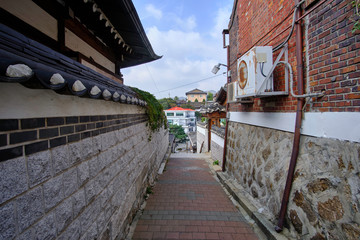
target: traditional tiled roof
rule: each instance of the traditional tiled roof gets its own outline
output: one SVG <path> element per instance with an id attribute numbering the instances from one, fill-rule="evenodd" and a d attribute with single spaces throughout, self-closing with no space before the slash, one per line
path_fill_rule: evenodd
<path id="1" fill-rule="evenodd" d="M 216 96 L 215 101 L 221 104 L 221 105 L 226 101 L 227 93 L 227 88 L 223 87 L 221 87 L 219 91 L 216 94 Z"/>
<path id="2" fill-rule="evenodd" d="M 98 99 L 111 100 L 117 102 L 142 105 L 147 103 L 137 98 L 135 92 L 128 87 L 104 76 L 89 68 L 49 48 L 37 42 L 32 40 L 0 23 L 0 82 L 22 83 L 24 86 L 32 88 L 46 88 L 51 89 L 61 94 L 67 94 Z M 31 70 L 30 74 L 20 77 L 10 76 L 6 73 L 9 67 L 19 65 L 17 64 L 25 65 Z"/>
<path id="3" fill-rule="evenodd" d="M 190 109 L 186 109 L 179 107 L 173 107 L 164 111 L 194 111 L 196 110 Z"/>
<path id="4" fill-rule="evenodd" d="M 217 112 L 226 112 L 226 108 L 218 103 L 219 102 L 215 102 L 211 103 L 207 105 L 203 106 L 200 108 L 199 112 L 203 114 Z"/>
<path id="5" fill-rule="evenodd" d="M 193 94 L 207 94 L 207 92 L 205 92 L 196 88 L 197 89 L 194 89 L 188 92 L 186 92 L 186 95 Z"/>

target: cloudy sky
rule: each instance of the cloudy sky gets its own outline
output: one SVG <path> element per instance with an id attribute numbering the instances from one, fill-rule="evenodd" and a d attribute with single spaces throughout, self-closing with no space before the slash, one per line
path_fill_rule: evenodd
<path id="1" fill-rule="evenodd" d="M 234 0 L 132 0 L 135 6 L 146 33 L 156 54 L 163 57 L 159 60 L 130 68 L 122 69 L 125 84 L 129 86 L 133 86 L 149 92 L 153 94 L 158 98 L 171 97 L 185 97 L 185 92 L 198 88 L 204 91 L 214 90 L 217 91 L 226 83 L 226 68 L 222 67 L 218 74 L 214 75 L 211 70 L 215 64 L 220 63 L 226 64 L 226 49 L 223 49 L 222 36 L 222 30 L 227 28 Z"/>

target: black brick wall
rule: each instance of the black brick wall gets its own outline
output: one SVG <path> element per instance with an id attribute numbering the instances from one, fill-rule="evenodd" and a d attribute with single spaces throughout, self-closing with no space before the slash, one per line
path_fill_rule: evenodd
<path id="1" fill-rule="evenodd" d="M 121 115 L 82 116 L 70 117 L 33 118 L 29 119 L 4 119 L 0 120 L 0 161 L 3 161 L 14 158 L 35 153 L 69 143 L 79 141 L 94 136 L 128 127 L 147 121 L 147 114 L 123 114 Z"/>

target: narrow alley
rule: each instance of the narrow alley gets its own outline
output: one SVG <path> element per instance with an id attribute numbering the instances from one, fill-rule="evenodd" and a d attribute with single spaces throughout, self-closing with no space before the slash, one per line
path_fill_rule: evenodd
<path id="1" fill-rule="evenodd" d="M 220 184 L 213 176 L 203 154 L 190 154 L 180 153 L 178 154 L 172 154 L 167 164 L 164 172 L 159 178 L 148 199 L 144 210 L 137 223 L 132 239 L 242 239 L 246 240 L 259 239 L 238 209 L 234 205 L 224 191 Z"/>

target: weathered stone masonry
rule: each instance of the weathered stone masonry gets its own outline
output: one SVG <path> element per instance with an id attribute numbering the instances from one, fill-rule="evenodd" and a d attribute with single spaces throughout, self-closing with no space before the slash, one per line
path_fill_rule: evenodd
<path id="1" fill-rule="evenodd" d="M 123 236 L 127 224 L 142 198 L 145 186 L 154 181 L 155 175 L 166 151 L 168 144 L 167 130 L 163 129 L 153 134 L 149 143 L 149 131 L 146 125 L 146 115 L 141 114 L 122 114 L 102 116 L 88 116 L 24 119 L 13 119 L 1 120 L 1 143 L 0 208 L 1 224 L 0 229 L 1 239 L 31 239 L 35 236 L 40 239 L 51 238 L 63 239 L 94 238 L 112 239 Z"/>
<path id="2" fill-rule="evenodd" d="M 335 239 L 357 239 L 360 235 L 359 227 L 360 223 L 360 190 L 359 167 L 360 144 L 332 139 L 306 136 L 302 136 L 299 156 L 295 173 L 295 178 L 292 189 L 288 208 L 290 228 L 305 240 L 315 236 L 322 237 L 317 232 L 322 232 L 322 228 L 327 229 L 327 234 Z M 267 128 L 253 126 L 234 122 L 230 122 L 228 139 L 226 168 L 229 175 L 236 179 L 252 199 L 252 203 L 259 208 L 264 208 L 263 214 L 275 225 L 280 207 L 286 179 L 293 138 L 293 134 Z"/>

